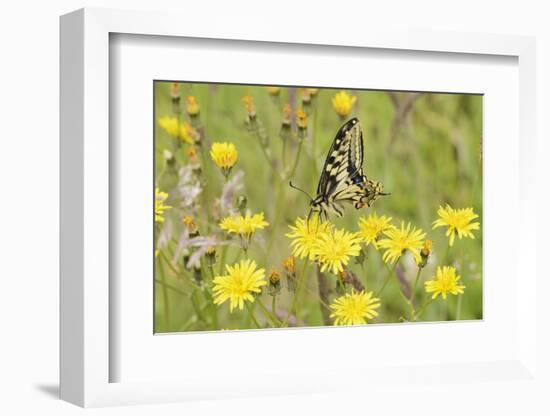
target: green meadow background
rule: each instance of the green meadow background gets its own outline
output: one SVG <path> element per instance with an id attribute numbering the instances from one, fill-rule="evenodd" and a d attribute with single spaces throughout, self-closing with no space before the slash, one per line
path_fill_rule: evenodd
<path id="1" fill-rule="evenodd" d="M 482 220 L 482 95 L 345 90 L 358 98 L 349 116 L 343 119 L 334 111 L 330 99 L 341 89 L 320 89 L 308 108 L 308 132 L 291 181 L 311 194 L 315 193 L 321 168 L 336 131 L 344 121 L 354 116 L 359 118 L 364 130 L 364 169 L 368 178 L 381 182 L 391 196 L 381 197 L 372 207 L 359 210 L 347 205 L 344 218 L 330 217 L 335 224 L 350 231 L 357 230 L 357 220 L 371 212 L 392 217 L 396 226 L 403 220 L 421 228 L 433 242 L 433 251 L 418 287 L 417 302 L 422 303 L 426 298 L 423 281 L 432 278 L 438 265 L 455 265 L 466 287 L 460 306 L 452 294 L 445 302 L 440 298 L 428 307 L 420 320 L 426 321 L 482 319 L 482 232 L 474 231 L 476 239 L 457 239 L 450 251 L 443 227 L 432 230 L 438 207 L 447 203 L 455 208 L 472 207 Z M 216 204 L 224 183 L 223 177 L 208 155 L 209 149 L 213 141 L 234 143 L 239 154 L 232 176 L 244 170 L 242 194 L 248 198 L 248 207 L 253 214 L 263 212 L 270 225 L 255 235 L 248 255 L 268 273 L 275 266 L 281 273 L 282 289 L 276 304 L 283 311 L 288 310 L 293 294 L 288 292 L 281 261 L 291 254 L 288 226 L 308 213 L 308 198 L 276 177 L 284 170 L 282 158 L 284 140 L 280 136 L 283 105 L 289 103 L 294 110 L 302 107 L 300 89 L 282 87 L 279 96 L 271 96 L 263 86 L 181 83 L 180 120 L 190 120 L 185 111 L 185 96 L 194 95 L 200 106 L 200 123 L 204 136 L 198 148 L 204 192 L 194 209 L 185 211 L 177 208 L 177 201 L 168 199 L 176 208 L 166 211 L 165 217 L 171 228 L 171 238 L 164 250 L 167 258 L 172 258 L 182 229 L 181 218 L 190 214 L 196 219 L 201 235 L 223 236 L 213 218 Z M 228 303 L 216 307 L 217 322 L 208 319 L 210 299 L 190 282 L 194 274 L 185 268 L 184 260 L 176 259 L 173 267 L 168 267 L 158 256 L 156 260 L 155 281 L 155 332 L 166 332 L 254 328 L 245 310 L 229 313 Z M 166 165 L 166 149 L 174 155 L 178 168 L 188 163 L 187 152 L 188 145 L 170 136 L 158 124 L 158 117 L 174 114 L 170 93 L 170 82 L 157 82 L 155 86 L 155 127 L 156 183 L 173 198 L 172 186 L 178 181 Z M 400 323 L 407 315 L 408 307 L 398 291 L 408 291 L 418 269 L 407 254 L 400 262 L 396 279 L 392 279 L 381 296 L 379 315 L 372 323 Z M 310 265 L 307 270 L 307 288 L 300 302 L 300 326 L 324 325 L 317 294 L 316 270 Z M 379 252 L 369 246 L 364 268 L 351 261 L 349 267 L 361 279 L 368 275 L 368 291 L 378 290 L 387 274 Z M 251 95 L 268 144 L 263 149 L 257 133 L 250 131 L 245 122 L 247 114 L 243 101 L 244 95 Z M 286 138 L 285 162 L 287 171 L 294 162 L 298 146 L 298 138 Z M 336 276 L 326 273 L 331 289 L 330 302 L 336 297 Z M 230 264 L 238 257 L 238 247 L 229 247 L 225 260 Z M 223 270 L 218 249 L 215 271 Z M 271 296 L 262 293 L 263 304 L 271 305 Z M 257 307 L 257 318 L 262 325 L 267 323 Z M 265 155 L 265 150 L 275 160 L 272 167 Z M 301 260 L 297 260 L 297 270 L 301 269 Z M 157 240 L 161 231 L 156 229 Z"/>

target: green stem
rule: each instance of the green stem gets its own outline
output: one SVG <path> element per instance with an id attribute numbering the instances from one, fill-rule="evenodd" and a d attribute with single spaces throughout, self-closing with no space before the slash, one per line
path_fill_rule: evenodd
<path id="1" fill-rule="evenodd" d="M 399 259 L 397 259 L 391 269 L 384 263 L 389 271 L 386 277 L 382 286 L 379 290 L 375 295 L 375 297 L 379 298 L 382 293 L 390 280 L 392 276 L 399 261 Z"/>
<path id="2" fill-rule="evenodd" d="M 411 298 L 409 303 L 410 305 L 410 313 L 411 311 L 410 319 L 414 321 L 415 319 L 415 304 L 416 298 L 417 286 L 420 276 L 422 269 L 423 268 L 419 267 L 414 282 L 411 294 Z"/>
<path id="3" fill-rule="evenodd" d="M 463 296 L 459 294 L 458 296 L 457 303 L 456 311 L 455 320 L 460 320 L 462 305 L 462 300 Z"/>
<path id="4" fill-rule="evenodd" d="M 416 313 L 414 317 L 415 322 L 419 318 L 426 308 L 428 306 L 436 300 L 435 298 L 429 298 Z"/>
<path id="5" fill-rule="evenodd" d="M 165 331 L 166 329 L 167 333 L 170 327 L 169 304 L 169 300 L 167 288 L 165 278 L 164 270 L 161 262 L 158 262 L 158 268 L 160 276 L 160 280 L 162 283 L 162 293 L 163 297 L 164 309 Z"/>
<path id="6" fill-rule="evenodd" d="M 260 324 L 259 324 L 254 315 L 252 310 L 251 310 L 250 306 L 248 302 L 244 302 L 245 304 L 245 306 L 251 319 L 257 328 L 261 328 Z"/>
<path id="7" fill-rule="evenodd" d="M 217 329 L 219 328 L 218 321 L 218 311 L 216 305 L 214 304 L 214 300 L 212 295 L 210 291 L 205 286 L 204 291 L 204 293 L 208 303 L 208 309 L 210 310 L 210 314 L 212 322 L 213 329 Z"/>
<path id="8" fill-rule="evenodd" d="M 297 311 L 297 302 L 298 298 L 301 293 L 301 288 L 303 283 L 302 280 L 303 280 L 305 276 L 305 272 L 307 265 L 307 259 L 304 259 L 302 268 L 298 279 L 298 283 L 294 296 L 291 307 L 283 324 L 285 327 L 288 326 L 288 322 L 291 316 L 293 311 L 296 310 L 295 314 L 296 318 L 296 324 L 298 324 Z"/>
<path id="9" fill-rule="evenodd" d="M 224 245 L 222 249 L 222 252 L 220 257 L 219 274 L 220 275 L 224 274 L 223 273 L 223 268 L 224 266 L 227 253 L 228 247 L 227 245 Z"/>
<path id="10" fill-rule="evenodd" d="M 187 293 L 180 289 L 176 288 L 176 287 L 169 284 L 158 279 L 155 279 L 155 282 L 160 285 L 165 287 L 183 296 L 189 296 L 189 293 Z"/>
<path id="11" fill-rule="evenodd" d="M 256 301 L 260 308 L 267 318 L 271 321 L 274 326 L 274 327 L 278 327 L 282 324 L 281 323 L 277 318 L 274 312 L 273 315 L 266 307 L 260 299 L 261 298 L 256 298 L 255 302 Z"/>
<path id="12" fill-rule="evenodd" d="M 166 264 L 172 271 L 176 276 L 181 277 L 182 277 L 188 281 L 194 288 L 200 289 L 200 286 L 196 283 L 192 277 L 184 273 L 183 273 L 175 268 L 170 261 L 166 256 L 163 251 L 160 251 L 159 256 L 163 259 Z"/>
<path id="13" fill-rule="evenodd" d="M 272 306 L 271 304 L 272 309 L 272 313 L 276 318 L 276 300 L 277 296 L 275 295 L 273 295 L 272 298 L 273 298 L 272 301 Z"/>
<path id="14" fill-rule="evenodd" d="M 459 294 L 458 296 L 456 309 L 455 320 L 460 320 L 462 305 L 462 298 L 463 296 Z M 463 282 L 465 278 L 464 257 L 463 249 L 461 246 L 460 253 L 460 270 L 459 270 L 463 280 Z"/>
<path id="15" fill-rule="evenodd" d="M 414 302 L 416 298 L 416 292 L 417 286 L 420 276 L 422 270 L 419 266 L 413 286 L 412 292 L 411 295 L 411 302 Z"/>
<path id="16" fill-rule="evenodd" d="M 200 306 L 199 301 L 197 297 L 197 290 L 193 290 L 190 297 L 191 301 L 191 303 L 200 321 L 201 321 L 207 325 L 207 321 L 204 316 L 202 312 L 202 308 Z"/>
<path id="17" fill-rule="evenodd" d="M 293 166 L 290 172 L 284 179 L 285 182 L 291 178 L 292 178 L 295 172 L 300 158 L 301 152 L 303 145 L 304 139 L 300 139 L 295 159 L 293 165 Z"/>

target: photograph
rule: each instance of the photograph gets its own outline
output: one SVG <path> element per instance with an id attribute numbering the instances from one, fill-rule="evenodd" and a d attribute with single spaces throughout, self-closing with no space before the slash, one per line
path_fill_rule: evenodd
<path id="1" fill-rule="evenodd" d="M 154 201 L 154 247 L 150 248 L 154 261 L 154 333 L 248 330 L 483 320 L 483 174 L 483 94 L 356 89 L 346 85 L 329 87 L 210 83 L 179 80 L 155 80 L 153 109 L 154 187 L 150 192 Z"/>

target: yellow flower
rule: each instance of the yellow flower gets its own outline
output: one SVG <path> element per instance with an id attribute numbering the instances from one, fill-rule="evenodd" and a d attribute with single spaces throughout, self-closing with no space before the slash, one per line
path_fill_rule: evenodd
<path id="1" fill-rule="evenodd" d="M 318 216 L 315 216 L 308 221 L 305 219 L 297 218 L 295 222 L 295 226 L 289 226 L 292 231 L 291 233 L 287 233 L 286 236 L 293 240 L 291 243 L 291 247 L 294 255 L 300 258 L 307 258 L 310 260 L 314 260 L 315 256 L 313 255 L 312 250 L 320 235 L 328 231 L 330 227 L 329 222 L 320 222 Z"/>
<path id="2" fill-rule="evenodd" d="M 354 96 L 350 96 L 346 91 L 341 91 L 335 95 L 332 99 L 332 105 L 337 114 L 342 117 L 346 117 L 350 112 L 357 99 L 358 98 Z"/>
<path id="3" fill-rule="evenodd" d="M 200 112 L 200 108 L 198 103 L 195 97 L 191 95 L 189 97 L 188 95 L 186 99 L 187 103 L 187 112 L 191 117 L 197 116 Z"/>
<path id="4" fill-rule="evenodd" d="M 171 206 L 163 204 L 168 197 L 167 193 L 163 192 L 157 187 L 155 190 L 155 222 L 164 222 L 164 211 L 172 208 Z"/>
<path id="5" fill-rule="evenodd" d="M 427 293 L 433 293 L 432 298 L 433 300 L 440 294 L 445 300 L 447 295 L 448 294 L 456 295 L 464 293 L 465 286 L 458 283 L 461 277 L 462 276 L 456 274 L 456 268 L 449 266 L 442 267 L 437 267 L 436 276 L 431 280 L 425 282 L 425 288 Z"/>
<path id="6" fill-rule="evenodd" d="M 236 306 L 243 311 L 244 301 L 254 302 L 253 293 L 261 293 L 261 287 L 266 285 L 265 274 L 265 269 L 256 269 L 256 263 L 252 260 L 242 260 L 232 266 L 226 265 L 227 275 L 216 276 L 213 281 L 214 285 L 213 288 L 214 304 L 220 305 L 229 299 L 230 303 L 229 307 L 231 313 Z"/>
<path id="7" fill-rule="evenodd" d="M 448 226 L 446 236 L 449 237 L 449 246 L 454 245 L 455 236 L 458 236 L 460 240 L 462 237 L 475 238 L 471 231 L 474 230 L 479 230 L 480 222 L 470 222 L 478 217 L 478 215 L 474 213 L 473 208 L 453 209 L 448 203 L 445 208 L 440 206 L 438 210 L 438 214 L 440 218 L 433 222 L 433 229 L 443 226 Z"/>
<path id="8" fill-rule="evenodd" d="M 321 271 L 329 270 L 336 274 L 343 271 L 344 266 L 348 264 L 350 257 L 359 255 L 361 248 L 360 244 L 361 240 L 357 233 L 351 233 L 341 229 L 339 230 L 331 230 L 320 234 L 311 251 L 321 266 Z"/>
<path id="9" fill-rule="evenodd" d="M 334 312 L 329 316 L 334 319 L 334 325 L 362 325 L 367 323 L 367 319 L 371 319 L 379 315 L 376 309 L 380 307 L 379 299 L 373 296 L 373 292 L 357 292 L 352 289 L 352 292 L 339 297 L 329 306 Z"/>
<path id="10" fill-rule="evenodd" d="M 196 132 L 193 128 L 190 123 L 186 122 L 182 122 L 180 126 L 179 136 L 181 140 L 189 144 L 193 144 L 195 142 Z"/>
<path id="11" fill-rule="evenodd" d="M 215 164 L 221 169 L 223 174 L 227 176 L 232 168 L 235 164 L 238 157 L 238 153 L 234 144 L 232 143 L 223 142 L 223 143 L 216 142 L 213 143 L 210 151 L 210 155 Z"/>
<path id="12" fill-rule="evenodd" d="M 179 135 L 180 129 L 179 123 L 177 117 L 171 116 L 163 116 L 158 119 L 159 126 L 164 130 L 170 135 L 174 137 L 176 137 Z"/>
<path id="13" fill-rule="evenodd" d="M 232 233 L 249 238 L 258 229 L 263 229 L 270 224 L 264 220 L 264 212 L 252 216 L 249 212 L 244 217 L 241 215 L 231 216 L 223 219 L 220 224 L 220 228 L 231 234 Z"/>
<path id="14" fill-rule="evenodd" d="M 421 260 L 420 251 L 423 245 L 423 240 L 426 235 L 421 229 L 411 228 L 411 224 L 409 222 L 405 228 L 405 225 L 403 221 L 400 228 L 395 227 L 384 231 L 383 233 L 387 238 L 383 239 L 378 242 L 378 247 L 387 249 L 386 250 L 383 255 L 384 262 L 393 262 L 397 260 L 407 251 L 411 253 L 418 264 Z"/>
<path id="15" fill-rule="evenodd" d="M 377 247 L 377 242 L 383 232 L 387 230 L 396 227 L 391 224 L 392 217 L 380 216 L 379 217 L 376 213 L 372 213 L 366 218 L 363 217 L 359 219 L 358 227 L 359 225 L 359 233 L 358 233 L 363 240 L 366 245 L 373 244 L 376 249 Z"/>
<path id="16" fill-rule="evenodd" d="M 176 116 L 164 116 L 159 118 L 158 122 L 160 127 L 164 130 L 171 136 L 179 138 L 185 142 L 190 144 L 194 143 L 194 139 L 196 135 L 196 133 L 189 123 L 185 122 L 180 124 Z"/>
<path id="17" fill-rule="evenodd" d="M 265 87 L 269 95 L 275 96 L 279 95 L 281 89 L 279 88 L 281 87 Z"/>

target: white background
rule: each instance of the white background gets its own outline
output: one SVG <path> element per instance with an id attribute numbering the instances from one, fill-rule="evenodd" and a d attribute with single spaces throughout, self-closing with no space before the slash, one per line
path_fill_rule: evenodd
<path id="1" fill-rule="evenodd" d="M 1 205 L 1 260 L 0 313 L 3 331 L 0 346 L 0 414 L 77 414 L 83 410 L 57 400 L 58 344 L 58 15 L 85 6 L 178 10 L 188 13 L 190 19 L 205 19 L 205 25 L 213 25 L 216 19 L 234 19 L 236 32 L 246 32 L 247 26 L 260 26 L 265 19 L 279 19 L 283 31 L 285 25 L 298 25 L 306 29 L 311 22 L 323 25 L 329 30 L 344 30 L 350 19 L 361 15 L 362 24 L 387 22 L 393 26 L 481 32 L 537 35 L 539 170 L 538 179 L 540 224 L 538 250 L 542 270 L 543 249 L 549 248 L 541 236 L 548 235 L 548 166 L 550 129 L 546 120 L 550 112 L 550 34 L 544 1 L 462 1 L 458 2 L 422 1 L 347 2 L 342 0 L 332 1 L 321 11 L 321 3 L 271 1 L 261 5 L 257 2 L 203 2 L 121 0 L 84 2 L 54 0 L 49 2 L 25 1 L 3 4 L 0 20 L 1 42 L 0 137 L 4 146 L 0 154 L 0 167 L 3 201 Z M 339 394 L 213 402 L 92 410 L 99 414 L 235 414 L 317 413 L 383 414 L 406 413 L 421 409 L 423 414 L 501 413 L 548 414 L 548 409 L 537 408 L 543 401 L 543 391 L 532 391 L 502 383 L 496 386 L 487 384 L 487 389 L 502 391 L 499 401 L 483 401 L 486 392 L 479 388 L 467 390 L 462 397 L 454 397 L 454 386 L 433 386 L 433 396 L 413 389 L 398 392 L 389 384 L 386 394 L 370 397 L 367 388 L 362 396 Z M 539 301 L 539 316 L 546 321 L 549 308 Z M 549 284 L 543 281 L 538 293 L 550 295 Z M 544 365 L 548 375 L 548 358 L 539 354 L 539 365 Z M 545 337 L 543 352 L 550 351 L 548 333 L 540 335 Z"/>

